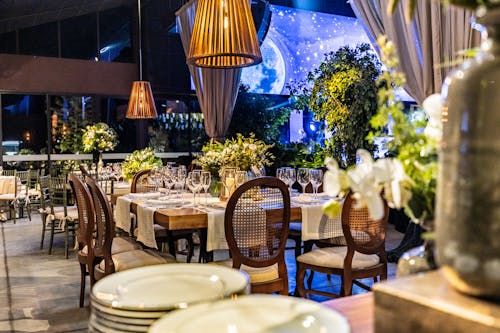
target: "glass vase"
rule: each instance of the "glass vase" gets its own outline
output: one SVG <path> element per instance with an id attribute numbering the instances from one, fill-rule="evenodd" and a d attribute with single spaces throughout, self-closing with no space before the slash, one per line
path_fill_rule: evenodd
<path id="1" fill-rule="evenodd" d="M 479 21 L 486 29 L 489 38 L 484 38 L 479 52 L 474 60 L 464 64 L 449 75 L 443 86 L 442 94 L 445 98 L 443 109 L 443 138 L 440 156 L 441 161 L 437 187 L 436 212 L 436 230 L 437 260 L 449 282 L 459 291 L 472 295 L 500 299 L 500 102 L 500 9 L 488 11 Z"/>

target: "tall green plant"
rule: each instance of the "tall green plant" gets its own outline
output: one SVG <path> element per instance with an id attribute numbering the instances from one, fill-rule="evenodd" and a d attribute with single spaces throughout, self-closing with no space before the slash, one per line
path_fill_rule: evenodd
<path id="1" fill-rule="evenodd" d="M 253 133 L 256 139 L 262 140 L 267 143 L 274 143 L 279 141 L 282 126 L 288 121 L 290 114 L 290 109 L 284 108 L 270 109 L 272 103 L 266 95 L 250 93 L 248 92 L 249 88 L 245 85 L 241 85 L 236 103 L 234 109 L 228 132 L 227 137 L 236 137 L 237 133 L 241 133 L 244 136 L 248 136 Z"/>
<path id="2" fill-rule="evenodd" d="M 315 113 L 315 119 L 326 124 L 326 129 L 332 133 L 331 137 L 325 140 L 325 154 L 340 162 L 345 167 L 356 163 L 356 149 L 364 148 L 372 153 L 376 146 L 365 139 L 370 131 L 369 119 L 377 112 L 377 79 L 380 74 L 380 63 L 368 44 L 361 44 L 354 48 L 345 46 L 336 51 L 325 55 L 325 59 L 318 68 L 309 73 L 306 81 L 296 83 L 288 88 L 295 97 L 299 108 L 307 108 Z"/>
<path id="3" fill-rule="evenodd" d="M 85 108 L 85 112 L 82 112 L 82 97 L 72 96 L 62 96 L 55 99 L 55 106 L 51 107 L 51 112 L 54 118 L 57 119 L 56 126 L 52 125 L 52 137 L 55 148 L 62 152 L 78 153 L 84 151 L 82 140 L 82 130 L 88 125 L 90 125 L 93 118 L 93 113 L 92 104 L 89 97 L 85 98 L 86 103 Z"/>

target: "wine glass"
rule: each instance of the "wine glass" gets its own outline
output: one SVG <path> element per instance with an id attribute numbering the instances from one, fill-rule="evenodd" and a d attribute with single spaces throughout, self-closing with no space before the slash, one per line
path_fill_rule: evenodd
<path id="1" fill-rule="evenodd" d="M 290 194 L 292 193 L 292 187 L 294 183 L 295 183 L 297 178 L 296 175 L 296 170 L 293 168 L 286 168 L 285 170 L 286 180 L 287 178 Z"/>
<path id="2" fill-rule="evenodd" d="M 235 182 L 236 188 L 240 186 L 246 182 L 247 180 L 248 182 L 248 173 L 245 171 L 237 171 L 235 177 Z"/>
<path id="3" fill-rule="evenodd" d="M 304 193 L 306 192 L 306 188 L 310 181 L 309 178 L 309 171 L 311 171 L 307 168 L 299 168 L 297 172 L 297 180 L 300 185 L 301 185 L 302 189 L 302 193 Z"/>
<path id="4" fill-rule="evenodd" d="M 191 172 L 190 172 L 187 177 L 186 179 L 186 183 L 189 189 L 193 194 L 193 207 L 197 206 L 196 198 L 196 194 L 201 188 L 201 174 L 200 170 L 195 170 Z"/>
<path id="5" fill-rule="evenodd" d="M 167 166 L 162 169 L 163 181 L 168 191 L 167 192 L 167 196 L 170 195 L 171 188 L 175 185 L 175 179 L 173 170 L 169 167 Z"/>
<path id="6" fill-rule="evenodd" d="M 156 191 L 158 191 L 160 186 L 162 182 L 162 175 L 159 169 L 160 168 L 155 167 L 153 168 L 152 168 L 149 174 L 149 178 L 152 183 L 153 183 L 155 192 Z"/>
<path id="7" fill-rule="evenodd" d="M 185 166 L 179 166 L 177 169 L 177 171 L 175 177 L 175 186 L 179 187 L 181 191 L 184 187 L 187 175 L 187 172 Z"/>
<path id="8" fill-rule="evenodd" d="M 208 203 L 208 190 L 211 184 L 211 176 L 210 172 L 206 171 L 202 171 L 201 174 L 201 186 L 203 189 L 205 193 L 205 205 L 209 204 Z"/>
<path id="9" fill-rule="evenodd" d="M 322 184 L 323 180 L 323 171 L 319 169 L 312 169 L 310 170 L 309 171 L 309 179 L 313 187 L 314 197 L 315 198 L 317 198 L 317 194 L 319 186 Z"/>
<path id="10" fill-rule="evenodd" d="M 234 185 L 235 187 L 236 168 L 231 167 L 227 167 L 223 169 L 222 174 L 222 179 L 221 179 L 225 188 L 225 195 L 228 199 L 230 197 L 233 191 Z"/>

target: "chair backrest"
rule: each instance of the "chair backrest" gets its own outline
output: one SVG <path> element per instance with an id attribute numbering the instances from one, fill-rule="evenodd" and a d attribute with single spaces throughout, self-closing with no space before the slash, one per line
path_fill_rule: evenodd
<path id="1" fill-rule="evenodd" d="M 96 238 L 94 246 L 94 255 L 97 257 L 102 257 L 105 263 L 105 275 L 110 274 L 114 272 L 114 264 L 111 255 L 111 248 L 114 236 L 115 236 L 115 226 L 110 203 L 105 193 L 99 185 L 93 178 L 87 177 L 86 182 L 89 187 L 93 201 L 95 212 L 95 222 Z"/>
<path id="2" fill-rule="evenodd" d="M 284 254 L 289 227 L 290 217 L 290 198 L 287 186 L 280 180 L 274 177 L 261 177 L 249 181 L 237 188 L 228 201 L 225 216 L 225 234 L 233 260 L 233 268 L 239 268 L 241 264 L 253 267 L 267 267 L 277 263 L 283 267 L 278 269 L 285 270 Z"/>
<path id="3" fill-rule="evenodd" d="M 50 176 L 49 179 L 49 193 L 51 210 L 51 214 L 55 214 L 54 209 L 56 207 L 63 207 L 64 211 L 64 216 L 67 216 L 67 194 L 68 190 L 66 176 Z"/>
<path id="4" fill-rule="evenodd" d="M 151 183 L 148 180 L 151 170 L 142 170 L 140 171 L 134 175 L 131 185 L 131 193 L 137 193 L 148 192 L 152 190 L 154 190 L 155 186 Z"/>
<path id="5" fill-rule="evenodd" d="M 14 168 L 14 170 L 4 170 L 6 169 L 2 170 L 2 176 L 15 176 L 17 172 Z"/>
<path id="6" fill-rule="evenodd" d="M 384 199 L 384 215 L 382 219 L 378 220 L 374 220 L 369 217 L 368 209 L 366 207 L 360 208 L 356 207 L 356 203 L 354 198 L 352 192 L 349 192 L 345 199 L 342 210 L 342 227 L 345 240 L 350 251 L 357 251 L 366 254 L 380 254 L 385 255 L 385 232 L 389 209 Z"/>
<path id="7" fill-rule="evenodd" d="M 38 184 L 40 175 L 40 169 L 36 169 L 34 170 L 30 170 L 28 171 L 29 175 L 29 185 L 28 183 L 29 189 L 35 189 L 37 184 Z"/>
<path id="8" fill-rule="evenodd" d="M 28 193 L 30 182 L 30 175 L 29 171 L 17 171 L 16 175 L 18 183 L 16 187 L 18 193 L 24 192 L 26 194 Z"/>
<path id="9" fill-rule="evenodd" d="M 92 177 L 86 168 L 82 163 L 81 165 L 80 163 L 79 168 L 81 172 L 84 177 Z"/>
<path id="10" fill-rule="evenodd" d="M 50 176 L 40 176 L 38 179 L 39 197 L 39 201 L 40 207 L 44 213 L 46 210 L 46 208 L 50 206 L 50 201 L 49 180 Z M 31 199 L 33 203 L 33 201 L 35 200 Z"/>
<path id="11" fill-rule="evenodd" d="M 80 250 L 87 245 L 88 251 L 92 251 L 91 241 L 94 230 L 95 218 L 94 206 L 90 192 L 87 186 L 78 176 L 73 173 L 69 173 L 69 182 L 72 188 L 76 202 L 78 213 L 78 227 L 76 233 L 78 248 Z"/>

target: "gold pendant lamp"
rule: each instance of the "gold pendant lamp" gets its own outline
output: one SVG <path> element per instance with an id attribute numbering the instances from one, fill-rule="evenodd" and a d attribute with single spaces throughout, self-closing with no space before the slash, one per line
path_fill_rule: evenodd
<path id="1" fill-rule="evenodd" d="M 251 66 L 263 62 L 256 31 L 251 12 L 249 0 L 199 0 L 198 3 L 187 62 L 188 64 L 200 67 L 217 68 L 235 68 Z"/>
<path id="2" fill-rule="evenodd" d="M 139 58 L 139 81 L 134 81 L 130 95 L 126 118 L 137 119 L 144 119 L 157 118 L 157 113 L 150 83 L 142 80 L 142 52 L 141 17 L 141 5 L 140 0 L 138 0 L 138 36 Z"/>

